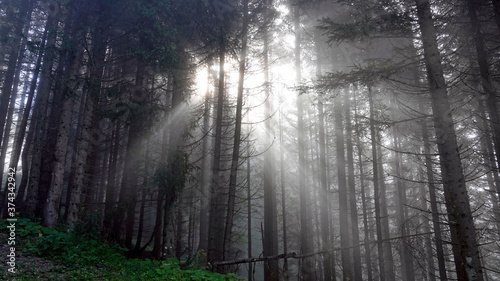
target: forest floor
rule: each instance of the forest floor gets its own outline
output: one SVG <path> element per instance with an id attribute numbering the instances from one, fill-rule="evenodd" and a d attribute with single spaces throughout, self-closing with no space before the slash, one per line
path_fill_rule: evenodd
<path id="1" fill-rule="evenodd" d="M 0 220 L 0 280 L 114 280 L 121 281 L 125 280 L 136 281 L 150 280 L 187 281 L 196 280 L 219 281 L 236 281 L 240 279 L 234 274 L 223 275 L 206 270 L 202 258 L 182 262 L 175 258 L 168 258 L 164 260 L 153 260 L 127 259 L 125 254 L 127 250 L 113 243 L 101 238 L 98 233 L 78 231 L 70 233 L 64 228 L 58 229 L 43 227 L 39 224 L 28 219 L 19 218 L 16 223 L 14 233 L 15 245 L 8 245 L 8 233 L 11 233 L 7 220 Z M 11 246 L 15 246 L 15 273 L 9 272 L 10 266 Z"/>
<path id="2" fill-rule="evenodd" d="M 0 280 L 68 280 L 65 274 L 65 266 L 47 258 L 40 257 L 34 254 L 26 253 L 21 250 L 22 245 L 16 248 L 15 256 L 16 268 L 17 271 L 14 275 L 6 270 L 10 267 L 7 264 L 9 258 L 7 256 L 10 252 L 10 246 L 3 242 L 8 240 L 2 235 L 0 235 L 0 276 Z"/>

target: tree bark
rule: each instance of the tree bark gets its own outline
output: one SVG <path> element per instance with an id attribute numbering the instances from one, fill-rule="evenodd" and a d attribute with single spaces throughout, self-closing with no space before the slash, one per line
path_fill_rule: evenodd
<path id="1" fill-rule="evenodd" d="M 109 123 L 104 121 L 101 115 L 102 109 L 101 100 L 103 89 L 103 83 L 104 71 L 106 63 L 106 51 L 108 48 L 109 29 L 110 7 L 107 3 L 101 2 L 94 3 L 93 8 L 100 11 L 95 23 L 94 23 L 91 35 L 93 44 L 92 53 L 92 62 L 89 66 L 90 77 L 89 82 L 89 94 L 91 101 L 92 113 L 89 119 L 88 130 L 83 130 L 88 132 L 87 139 L 88 137 L 89 147 L 85 161 L 85 169 L 81 172 L 86 175 L 85 180 L 84 188 L 82 189 L 86 196 L 83 201 L 87 210 L 92 210 L 93 215 L 100 216 L 103 206 L 99 204 L 96 208 L 90 205 L 99 202 L 99 195 L 104 189 L 100 188 L 99 179 L 105 174 L 105 170 L 100 170 L 98 167 L 105 164 L 103 160 L 109 152 L 109 150 L 103 153 L 100 149 L 104 143 L 105 131 Z"/>
<path id="2" fill-rule="evenodd" d="M 248 141 L 247 146 L 246 172 L 247 188 L 247 229 L 248 241 L 247 246 L 248 258 L 252 258 L 252 207 L 251 184 L 251 179 L 250 156 L 249 143 Z M 253 281 L 253 267 L 251 262 L 248 267 L 248 281 Z M 247 115 L 247 122 L 249 118 L 249 115 Z"/>
<path id="3" fill-rule="evenodd" d="M 6 58 L 7 53 L 12 49 L 12 46 L 9 46 L 8 41 L 6 40 L 9 36 L 13 28 L 14 28 L 13 24 L 16 20 L 16 14 L 15 12 L 16 4 L 21 3 L 17 0 L 5 0 L 1 2 L 4 6 L 2 17 L 3 24 L 0 27 L 0 38 L 2 38 L 2 41 L 0 41 L 0 68 L 3 69 L 7 68 L 8 61 Z M 5 73 L 2 71 L 0 74 L 0 81 L 2 81 L 6 78 L 4 77 Z"/>
<path id="4" fill-rule="evenodd" d="M 58 61 L 55 73 L 53 91 L 50 101 L 50 108 L 48 111 L 47 125 L 44 129 L 43 142 L 43 147 L 41 157 L 41 164 L 39 173 L 38 192 L 39 203 L 36 209 L 36 214 L 43 217 L 46 199 L 53 176 L 53 172 L 52 165 L 56 162 L 54 153 L 57 141 L 58 129 L 61 120 L 66 94 L 66 80 L 70 75 L 72 61 L 71 57 L 76 53 L 71 48 L 78 40 L 75 35 L 78 31 L 75 22 L 75 18 L 80 17 L 74 3 L 66 14 L 64 22 L 63 36 L 66 36 L 70 48 L 58 48 Z M 71 134 L 69 141 L 72 141 L 74 134 Z M 86 28 L 85 23 L 82 27 Z M 71 158 L 71 162 L 74 160 Z"/>
<path id="5" fill-rule="evenodd" d="M 361 133 L 361 129 L 357 118 L 358 112 L 356 102 L 356 95 L 354 95 L 354 105 L 355 127 L 356 144 L 358 155 L 358 161 L 360 177 L 361 196 L 362 204 L 363 219 L 364 241 L 365 258 L 365 262 L 367 269 L 367 280 L 372 281 L 373 279 L 372 260 L 371 249 L 369 245 L 370 237 L 370 228 L 368 224 L 368 203 L 367 192 L 365 184 L 365 179 L 364 166 L 362 157 L 363 153 L 363 148 L 360 137 Z"/>
<path id="6" fill-rule="evenodd" d="M 13 83 L 12 87 L 12 91 L 5 126 L 3 141 L 1 145 L 0 162 L 0 171 L 4 171 L 4 167 L 6 158 L 9 148 L 9 144 L 11 136 L 11 130 L 13 122 L 14 111 L 17 97 L 18 95 L 18 89 L 20 78 L 25 50 L 24 48 L 26 44 L 26 37 L 23 37 L 22 41 L 20 44 L 21 49 L 17 55 L 17 62 L 15 74 Z M 2 192 L 0 192 L 0 202 L 3 202 L 2 207 L 7 203 L 7 196 L 6 196 L 8 189 L 6 184 Z M 0 218 L 3 218 L 5 214 L 6 208 L 3 208 L 0 212 Z M 11 171 L 15 171 L 14 174 L 18 173 L 17 172 L 17 161 L 15 166 L 11 167 Z M 3 172 L 0 176 L 0 190 L 2 189 L 3 177 Z M 23 34 L 28 34 L 29 25 L 24 28 Z M 31 11 L 28 16 L 31 17 Z"/>
<path id="7" fill-rule="evenodd" d="M 328 206 L 330 201 L 329 196 L 328 184 L 327 165 L 327 160 L 328 156 L 326 150 L 325 125 L 324 99 L 320 96 L 318 98 L 318 127 L 319 157 L 320 188 L 318 192 L 319 194 L 319 202 L 321 226 L 321 238 L 324 249 L 329 249 L 332 247 L 330 239 L 330 223 L 329 210 Z M 324 279 L 329 281 L 335 278 L 335 268 L 333 265 L 333 253 L 323 257 L 323 271 Z M 320 33 L 315 31 L 314 36 L 316 51 L 316 74 L 318 78 L 322 76 L 321 61 L 321 46 Z"/>
<path id="8" fill-rule="evenodd" d="M 208 235 L 210 196 L 209 187 L 210 183 L 209 174 L 210 173 L 209 160 L 210 155 L 209 148 L 210 139 L 208 134 L 210 126 L 210 116 L 211 102 L 209 86 L 210 84 L 210 74 L 211 70 L 210 67 L 210 62 L 207 66 L 207 92 L 205 93 L 204 102 L 203 125 L 203 134 L 204 136 L 202 146 L 202 156 L 200 185 L 201 189 L 200 218 L 199 246 L 197 251 L 207 252 L 208 244 Z"/>
<path id="9" fill-rule="evenodd" d="M 471 25 L 471 33 L 474 38 L 477 60 L 479 68 L 481 85 L 483 89 L 483 93 L 486 97 L 479 97 L 486 100 L 490 124 L 493 134 L 493 138 L 492 138 L 496 154 L 497 167 L 500 167 L 500 116 L 498 112 L 498 98 L 496 90 L 493 84 L 489 68 L 488 59 L 481 30 L 481 25 L 476 14 L 477 9 L 475 0 L 466 0 L 468 7 L 468 13 Z"/>
<path id="10" fill-rule="evenodd" d="M 302 94 L 299 90 L 297 98 L 297 110 L 298 118 L 297 123 L 298 145 L 298 158 L 300 201 L 300 243 L 301 253 L 305 254 L 313 252 L 314 247 L 312 241 L 312 221 L 310 207 L 310 198 L 309 191 L 306 186 L 306 180 L 307 174 L 305 173 L 306 167 L 306 162 L 304 118 L 304 109 L 303 107 L 304 99 Z M 295 41 L 295 60 L 296 82 L 297 87 L 302 82 L 301 65 L 301 60 L 300 53 L 301 49 L 300 34 L 300 7 L 298 4 L 294 6 L 294 19 Z M 310 257 L 303 260 L 300 269 L 299 275 L 302 280 L 315 280 L 315 274 L 314 270 L 315 266 L 315 259 Z"/>
<path id="11" fill-rule="evenodd" d="M 40 50 L 39 50 L 35 68 L 31 80 L 28 96 L 26 99 L 26 104 L 24 110 L 20 119 L 21 120 L 18 126 L 17 135 L 14 141 L 12 148 L 12 153 L 9 165 L 9 168 L 13 168 L 17 171 L 18 164 L 21 153 L 23 142 L 24 141 L 29 118 L 33 102 L 34 95 L 40 70 L 46 41 L 47 37 L 47 31 L 45 30 L 41 40 Z M 18 198 L 18 202 L 20 202 L 20 206 L 24 206 L 24 200 L 26 192 L 26 184 L 19 186 Z M 26 161 L 23 161 L 23 177 L 26 177 L 28 173 L 24 167 L 28 167 Z M 32 138 L 27 138 L 25 147 L 26 151 L 29 151 L 30 143 Z M 6 198 L 4 195 L 4 200 Z"/>
<path id="12" fill-rule="evenodd" d="M 207 257 L 208 261 L 212 263 L 223 260 L 223 255 L 222 251 L 223 247 L 225 213 L 224 198 L 225 196 L 219 181 L 219 174 L 221 166 L 222 130 L 223 113 L 224 105 L 225 83 L 225 72 L 224 67 L 226 52 L 226 41 L 224 28 L 221 27 L 219 50 L 219 70 L 218 91 L 216 109 L 214 151 L 210 190 L 211 194 L 210 205 L 209 231 L 208 236 L 208 246 Z"/>
<path id="13" fill-rule="evenodd" d="M 183 232 L 183 214 L 181 206 L 182 202 L 178 202 L 176 216 L 176 222 L 175 249 L 175 257 L 180 260 L 182 254 L 183 240 L 182 242 Z"/>
<path id="14" fill-rule="evenodd" d="M 280 173 L 281 195 L 282 218 L 283 252 L 286 255 L 288 252 L 288 242 L 287 221 L 286 209 L 287 203 L 286 205 L 285 180 L 285 166 L 284 153 L 285 153 L 284 149 L 283 134 L 282 113 L 280 108 L 279 126 L 280 146 Z M 284 257 L 283 274 L 283 279 L 288 281 L 289 275 L 289 271 L 288 260 L 286 256 Z M 248 169 L 250 168 L 248 163 Z"/>
<path id="15" fill-rule="evenodd" d="M 429 199 L 431 208 L 432 220 L 434 235 L 437 259 L 438 260 L 439 276 L 440 280 L 447 280 L 447 271 L 445 261 L 445 257 L 443 249 L 443 242 L 442 238 L 440 222 L 436 194 L 436 188 L 433 167 L 433 162 L 431 156 L 431 146 L 429 140 L 429 135 L 426 121 L 424 119 L 421 123 L 423 146 L 424 145 L 425 166 L 429 192 Z M 419 103 L 419 110 L 425 114 L 423 101 L 421 100 Z"/>
<path id="16" fill-rule="evenodd" d="M 358 212 L 357 207 L 356 192 L 354 166 L 354 153 L 352 132 L 351 107 L 349 91 L 345 95 L 344 105 L 345 113 L 345 127 L 346 133 L 345 138 L 346 144 L 347 166 L 348 170 L 347 181 L 349 196 L 351 227 L 353 249 L 353 280 L 358 281 L 363 280 L 361 261 L 361 251 L 359 233 Z"/>
<path id="17" fill-rule="evenodd" d="M 142 129 L 144 125 L 144 116 L 141 116 L 140 109 L 144 104 L 145 89 L 146 63 L 139 58 L 136 71 L 135 84 L 131 92 L 131 101 L 135 104 L 137 108 L 130 111 L 130 120 L 128 126 L 128 139 L 126 149 L 125 161 L 123 171 L 123 176 L 121 184 L 121 191 L 119 197 L 119 218 L 116 223 L 125 223 L 125 231 L 124 246 L 132 251 L 133 230 L 135 222 L 136 197 L 140 174 L 140 163 L 138 155 L 142 154 L 143 149 L 141 145 L 142 141 Z M 120 238 L 120 232 L 117 227 L 118 232 L 115 237 Z"/>
<path id="18" fill-rule="evenodd" d="M 135 246 L 133 252 L 133 256 L 140 256 L 141 252 L 143 252 L 142 244 L 142 240 L 144 235 L 145 214 L 146 202 L 149 191 L 148 184 L 148 179 L 152 176 L 149 170 L 149 165 L 147 164 L 151 162 L 150 151 L 150 137 L 146 141 L 145 155 L 144 176 L 145 174 L 144 181 L 140 189 L 141 197 L 139 211 L 139 215 L 138 228 Z M 151 242 L 147 242 L 146 245 L 150 243 Z"/>
<path id="19" fill-rule="evenodd" d="M 382 231 L 381 212 L 381 206 L 380 199 L 381 197 L 379 183 L 380 185 L 379 178 L 380 174 L 379 169 L 377 151 L 377 146 L 376 141 L 377 135 L 375 130 L 374 117 L 373 93 L 371 87 L 368 87 L 369 107 L 370 129 L 372 156 L 373 182 L 374 198 L 375 208 L 376 230 L 377 242 L 378 258 L 378 262 L 380 274 L 380 281 L 386 281 L 386 274 L 383 243 Z"/>
<path id="20" fill-rule="evenodd" d="M 167 214 L 166 211 L 166 194 L 164 187 L 160 186 L 158 190 L 156 205 L 156 213 L 154 233 L 153 256 L 159 259 L 164 251 L 164 240 L 163 242 L 165 223 Z M 167 166 L 168 157 L 169 131 L 167 128 L 164 128 L 162 134 L 162 142 L 160 156 L 160 165 L 164 165 Z M 170 93 L 172 88 L 173 82 L 173 76 L 169 74 L 167 82 L 167 88 Z M 167 108 L 171 105 L 172 99 L 172 95 L 168 93 L 165 97 L 165 104 Z M 168 121 L 171 117 L 168 111 L 164 115 Z"/>
<path id="21" fill-rule="evenodd" d="M 38 205 L 42 198 L 39 198 L 39 190 L 40 174 L 42 163 L 42 155 L 45 144 L 46 125 L 48 117 L 47 113 L 51 87 L 53 81 L 52 74 L 52 70 L 56 55 L 56 44 L 57 34 L 60 12 L 60 6 L 56 3 L 51 3 L 48 7 L 49 11 L 45 29 L 48 31 L 46 49 L 42 64 L 41 77 L 38 87 L 30 128 L 27 139 L 32 141 L 32 154 L 29 175 L 29 180 L 27 204 L 26 208 L 29 217 L 35 217 L 35 213 Z M 23 185 L 24 181 L 20 183 Z"/>
<path id="22" fill-rule="evenodd" d="M 447 92 L 447 87 L 442 68 L 436 33 L 432 17 L 431 7 L 428 0 L 416 0 L 418 20 L 422 37 L 424 56 L 431 96 L 431 100 L 436 137 L 440 158 L 440 162 L 446 205 L 450 226 L 454 258 L 458 280 L 477 281 L 483 281 L 483 274 L 474 224 L 465 182 L 465 178 L 461 162 L 459 147 L 457 141 L 451 107 Z"/>
<path id="23" fill-rule="evenodd" d="M 399 133 L 397 125 L 394 125 L 392 130 L 393 136 L 394 162 L 394 182 L 396 183 L 397 197 L 398 197 L 397 204 L 397 208 L 398 226 L 402 239 L 400 240 L 399 251 L 401 259 L 403 281 L 415 281 L 415 274 L 413 264 L 410 241 L 405 237 L 408 237 L 410 233 L 407 224 L 408 218 L 406 214 L 407 198 L 406 187 L 402 181 L 403 177 L 401 165 L 402 161 Z M 396 110 L 393 106 L 392 111 Z M 393 118 L 395 123 L 395 118 Z"/>
<path id="24" fill-rule="evenodd" d="M 23 48 L 16 54 L 17 58 L 16 57 L 17 64 L 15 70 L 14 78 L 11 87 L 12 87 L 7 115 L 6 117 L 4 130 L 3 135 L 3 143 L 0 139 L 1 144 L 0 161 L 0 171 L 4 171 L 5 160 L 9 149 L 9 144 L 11 135 L 11 131 L 13 122 L 14 110 L 16 107 L 16 100 L 18 96 L 18 89 L 23 60 L 24 58 L 24 47 L 26 43 L 26 38 L 24 38 L 20 44 L 20 48 Z M 0 190 L 3 182 L 3 172 L 0 176 Z M 25 34 L 29 31 L 25 28 Z M 2 95 L 7 93 L 3 92 Z M 5 187 L 4 191 L 7 190 Z M 1 201 L 2 196 L 0 196 Z"/>
<path id="25" fill-rule="evenodd" d="M 491 0 L 493 7 L 493 9 L 497 26 L 498 28 L 499 33 L 500 31 L 500 0 Z"/>
<path id="26" fill-rule="evenodd" d="M 498 173 L 498 169 L 496 164 L 494 151 L 491 139 L 491 135 L 488 127 L 483 101 L 482 99 L 477 99 L 477 109 L 479 116 L 477 121 L 479 129 L 483 134 L 480 138 L 480 142 L 481 152 L 483 156 L 486 168 L 487 181 L 489 188 L 488 192 L 490 196 L 493 207 L 493 215 L 496 225 L 499 238 L 500 236 L 500 178 Z"/>
<path id="27" fill-rule="evenodd" d="M 69 197 L 69 201 L 67 201 L 66 210 L 67 215 L 66 220 L 67 226 L 69 230 L 74 230 L 75 227 L 80 215 L 81 201 L 81 196 L 86 187 L 87 186 L 91 185 L 85 173 L 86 169 L 87 156 L 92 152 L 91 135 L 91 131 L 93 116 L 95 113 L 96 102 L 94 100 L 99 98 L 99 94 L 100 82 L 99 85 L 90 85 L 91 92 L 88 93 L 87 97 L 82 100 L 83 106 L 83 111 L 79 114 L 83 114 L 79 127 L 79 136 L 77 136 L 77 142 L 76 159 L 74 165 L 75 169 L 74 174 L 74 181 L 70 181 L 70 188 L 68 188 Z M 97 78 L 93 75 L 91 75 L 91 80 Z M 96 62 L 102 65 L 103 61 Z"/>
<path id="28" fill-rule="evenodd" d="M 394 281 L 396 277 L 395 278 L 394 260 L 391 241 L 387 241 L 390 239 L 390 223 L 388 211 L 387 194 L 387 185 L 385 179 L 385 174 L 383 163 L 383 155 L 381 145 L 376 146 L 378 157 L 378 170 L 379 174 L 378 176 L 380 191 L 380 210 L 381 217 L 380 221 L 382 228 L 382 235 L 384 240 L 383 244 L 384 252 L 384 261 L 386 273 L 385 275 L 387 280 Z M 381 140 L 380 133 L 379 131 L 377 137 L 380 144 Z"/>
<path id="29" fill-rule="evenodd" d="M 273 143 L 274 135 L 272 120 L 273 111 L 271 86 L 269 74 L 269 57 L 270 53 L 269 44 L 269 32 L 265 26 L 263 35 L 264 45 L 264 49 L 263 53 L 264 59 L 264 77 L 266 101 L 265 102 L 265 127 L 266 133 L 265 146 L 267 150 L 264 154 L 263 179 L 264 187 L 264 230 L 263 253 L 264 257 L 278 255 L 278 237 L 277 208 L 276 181 L 275 177 L 276 169 Z M 276 281 L 280 278 L 278 262 L 275 260 L 264 261 L 264 279 L 267 281 Z M 271 5 L 270 1 L 266 1 L 268 5 Z"/>
<path id="30" fill-rule="evenodd" d="M 113 220 L 117 217 L 116 212 L 117 191 L 115 187 L 117 177 L 118 157 L 120 149 L 121 128 L 121 124 L 118 119 L 117 121 L 113 123 L 113 129 L 110 142 L 110 150 L 111 152 L 109 156 L 109 166 L 107 178 L 106 192 L 106 196 L 104 210 L 104 219 L 103 223 L 105 231 L 109 234 L 110 238 L 116 239 L 117 238 L 114 234 L 114 225 Z"/>
<path id="31" fill-rule="evenodd" d="M 232 156 L 229 180 L 229 187 L 226 219 L 224 232 L 223 255 L 223 260 L 230 256 L 229 255 L 232 243 L 232 230 L 234 222 L 236 189 L 237 185 L 238 170 L 240 163 L 239 159 L 241 138 L 242 109 L 243 105 L 244 80 L 246 69 L 247 37 L 249 21 L 248 8 L 248 0 L 243 0 L 243 19 L 241 35 L 242 44 L 240 53 L 239 72 L 239 76 L 237 94 L 236 113 Z"/>
<path id="32" fill-rule="evenodd" d="M 66 155 L 68 148 L 68 142 L 72 120 L 73 112 L 73 107 L 79 82 L 79 74 L 82 63 L 86 31 L 79 26 L 73 26 L 71 33 L 73 39 L 74 47 L 68 54 L 67 59 L 69 64 L 68 75 L 65 79 L 66 84 L 63 90 L 63 106 L 61 114 L 61 118 L 59 123 L 56 144 L 55 142 L 54 162 L 52 170 L 52 176 L 47 196 L 47 201 L 43 209 L 44 219 L 43 224 L 47 227 L 55 227 L 58 221 L 59 213 L 59 205 L 65 182 L 64 179 L 66 159 Z M 83 19 L 86 5 L 82 1 L 78 1 L 75 6 L 76 16 L 75 21 L 81 23 L 85 26 L 85 22 Z"/>
<path id="33" fill-rule="evenodd" d="M 9 60 L 7 64 L 7 70 L 5 73 L 5 79 L 3 80 L 2 91 L 2 95 L 0 95 L 0 144 L 3 144 L 4 130 L 8 114 L 8 110 L 12 93 L 16 91 L 13 86 L 16 74 L 18 70 L 18 60 L 21 60 L 24 47 L 22 43 L 25 37 L 23 33 L 24 27 L 29 20 L 28 17 L 31 13 L 35 1 L 31 0 L 22 0 L 20 4 L 19 10 L 14 27 L 13 42 L 12 42 L 9 56 Z M 14 107 L 13 103 L 10 107 Z"/>
<path id="34" fill-rule="evenodd" d="M 340 237 L 342 250 L 341 251 L 342 268 L 343 280 L 354 280 L 353 276 L 350 251 L 349 222 L 349 215 L 347 187 L 346 172 L 345 147 L 344 130 L 342 107 L 342 96 L 344 93 L 340 92 L 334 102 L 334 114 L 335 128 L 336 150 L 337 171 L 339 204 Z"/>
<path id="35" fill-rule="evenodd" d="M 436 281 L 436 270 L 434 253 L 433 249 L 432 234 L 430 225 L 431 221 L 428 216 L 426 212 L 424 212 L 428 210 L 428 200 L 426 196 L 425 173 L 424 169 L 419 169 L 419 176 L 422 183 L 419 186 L 419 199 L 420 203 L 419 207 L 422 211 L 422 213 L 419 217 L 419 223 L 422 227 L 421 233 L 429 233 L 424 238 L 423 245 L 425 248 L 425 252 L 426 264 L 422 266 L 422 276 L 425 276 L 426 280 L 431 281 Z"/>
<path id="36" fill-rule="evenodd" d="M 332 247 L 330 240 L 330 222 L 328 206 L 329 202 L 329 196 L 327 181 L 327 158 L 325 146 L 326 146 L 325 127 L 323 101 L 319 100 L 318 105 L 319 141 L 320 179 L 320 199 L 321 233 L 322 240 L 324 249 L 328 249 Z M 332 265 L 332 259 L 330 255 L 327 255 L 323 261 L 323 267 L 325 280 L 331 280 L 335 278 L 334 269 Z"/>

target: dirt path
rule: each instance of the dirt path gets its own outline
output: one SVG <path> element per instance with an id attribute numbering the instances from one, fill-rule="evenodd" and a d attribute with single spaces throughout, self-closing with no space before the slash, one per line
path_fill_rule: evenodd
<path id="1" fill-rule="evenodd" d="M 64 271 L 65 267 L 47 259 L 23 252 L 21 246 L 16 247 L 15 257 L 16 269 L 17 273 L 13 274 L 7 271 L 10 267 L 7 263 L 9 260 L 10 246 L 6 244 L 6 240 L 2 239 L 0 242 L 0 280 L 65 280 Z"/>

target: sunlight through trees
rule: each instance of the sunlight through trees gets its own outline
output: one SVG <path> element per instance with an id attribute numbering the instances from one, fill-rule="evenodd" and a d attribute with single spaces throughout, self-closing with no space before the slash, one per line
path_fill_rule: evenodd
<path id="1" fill-rule="evenodd" d="M 97 231 L 98 235 L 127 249 L 126 258 L 179 259 L 181 268 L 194 263 L 213 272 L 234 273 L 249 280 L 406 280 L 456 280 L 465 281 L 500 280 L 500 153 L 499 80 L 500 13 L 498 0 L 465 0 L 443 1 L 417 0 L 311 0 L 108 0 L 4 0 L 0 2 L 0 194 L 2 219 L 20 217 L 39 220 L 45 228 L 64 227 L 68 232 Z"/>

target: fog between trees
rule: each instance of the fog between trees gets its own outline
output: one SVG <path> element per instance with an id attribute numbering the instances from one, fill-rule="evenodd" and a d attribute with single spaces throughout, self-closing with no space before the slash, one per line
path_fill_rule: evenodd
<path id="1" fill-rule="evenodd" d="M 0 154 L 2 217 L 8 217 L 7 171 L 16 169 L 15 204 L 20 216 L 40 220 L 47 227 L 65 226 L 69 231 L 97 231 L 104 238 L 129 249 L 126 256 L 157 259 L 174 256 L 187 263 L 197 262 L 216 272 L 232 272 L 251 280 L 500 280 L 500 144 L 499 89 L 500 4 L 498 0 L 413 1 L 275 0 L 89 0 L 1 0 L 0 5 Z"/>

